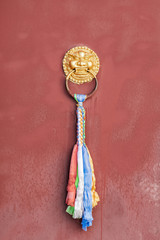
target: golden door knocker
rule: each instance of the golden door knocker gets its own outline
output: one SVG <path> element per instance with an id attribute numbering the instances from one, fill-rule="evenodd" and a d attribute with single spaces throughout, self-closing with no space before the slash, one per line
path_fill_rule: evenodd
<path id="1" fill-rule="evenodd" d="M 84 46 L 81 46 L 70 49 L 65 55 L 63 61 L 63 67 L 66 77 L 66 86 L 67 90 L 72 97 L 77 101 L 77 141 L 73 149 L 71 159 L 67 192 L 66 203 L 68 206 L 66 212 L 70 214 L 74 219 L 78 219 L 82 218 L 82 229 L 87 231 L 87 227 L 92 226 L 92 208 L 96 206 L 99 200 L 98 192 L 97 194 L 96 189 L 96 183 L 94 171 L 93 162 L 85 141 L 85 109 L 83 106 L 83 102 L 94 93 L 98 86 L 98 82 L 96 76 L 99 70 L 99 59 L 94 51 Z M 68 82 L 70 81 L 76 84 L 82 84 L 87 83 L 93 81 L 91 80 L 95 79 L 95 87 L 88 95 L 84 94 L 73 94 L 70 89 Z"/>
<path id="2" fill-rule="evenodd" d="M 87 98 L 91 96 L 96 90 L 98 86 L 98 81 L 96 77 L 97 74 L 99 70 L 99 65 L 100 65 L 98 56 L 97 55 L 94 51 L 89 48 L 85 46 L 79 46 L 73 48 L 66 52 L 66 53 L 63 59 L 63 69 L 66 76 L 66 88 L 69 93 L 73 98 L 74 96 L 69 87 L 68 81 L 70 81 L 76 84 L 81 84 L 91 82 L 94 78 L 95 80 L 95 86 L 91 93 L 87 94 Z"/>

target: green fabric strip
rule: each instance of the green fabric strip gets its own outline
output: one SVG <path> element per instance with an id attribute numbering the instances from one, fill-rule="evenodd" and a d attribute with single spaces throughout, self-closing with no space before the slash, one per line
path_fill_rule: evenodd
<path id="1" fill-rule="evenodd" d="M 74 213 L 74 207 L 70 206 L 68 206 L 66 210 L 67 213 L 71 215 L 75 214 Z"/>

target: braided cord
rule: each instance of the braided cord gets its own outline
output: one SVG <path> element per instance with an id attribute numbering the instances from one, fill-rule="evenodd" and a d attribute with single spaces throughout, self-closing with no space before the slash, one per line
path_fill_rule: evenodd
<path id="1" fill-rule="evenodd" d="M 77 139 L 78 145 L 85 145 L 85 110 L 83 106 L 83 102 L 79 102 L 78 100 L 77 109 Z"/>

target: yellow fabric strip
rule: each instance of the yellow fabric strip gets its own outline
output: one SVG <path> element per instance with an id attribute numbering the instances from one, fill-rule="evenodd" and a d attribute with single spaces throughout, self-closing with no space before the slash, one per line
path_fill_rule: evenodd
<path id="1" fill-rule="evenodd" d="M 89 151 L 88 148 L 87 148 L 89 156 L 89 159 L 92 171 L 92 187 L 91 191 L 92 195 L 92 207 L 94 207 L 99 203 L 97 202 L 101 200 L 100 199 L 98 193 L 96 191 L 96 181 L 94 171 L 93 162 Z"/>

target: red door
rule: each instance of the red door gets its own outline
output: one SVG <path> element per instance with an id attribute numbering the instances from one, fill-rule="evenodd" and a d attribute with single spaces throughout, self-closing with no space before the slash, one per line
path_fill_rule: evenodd
<path id="1" fill-rule="evenodd" d="M 159 1 L 139 0 L 78 1 L 66 0 L 62 1 L 42 0 L 37 1 L 1 0 L 0 5 L 0 61 L 1 84 L 0 89 L 0 126 L 1 130 L 0 147 L 0 240 L 54 240 L 67 239 L 74 240 L 78 239 L 89 240 L 160 240 L 160 234 L 160 69 L 160 48 L 159 44 L 160 34 Z M 86 125 L 86 141 L 93 158 L 97 183 L 97 188 L 101 201 L 93 212 L 93 226 L 86 232 L 82 231 L 80 222 L 72 219 L 65 211 L 66 207 L 65 200 L 71 151 L 76 139 L 76 128 L 75 103 L 69 96 L 65 88 L 65 79 L 62 67 L 62 58 L 68 49 L 81 44 L 85 45 L 94 50 L 100 58 L 101 67 L 98 76 L 99 86 L 96 94 L 85 102 L 87 118 Z"/>

